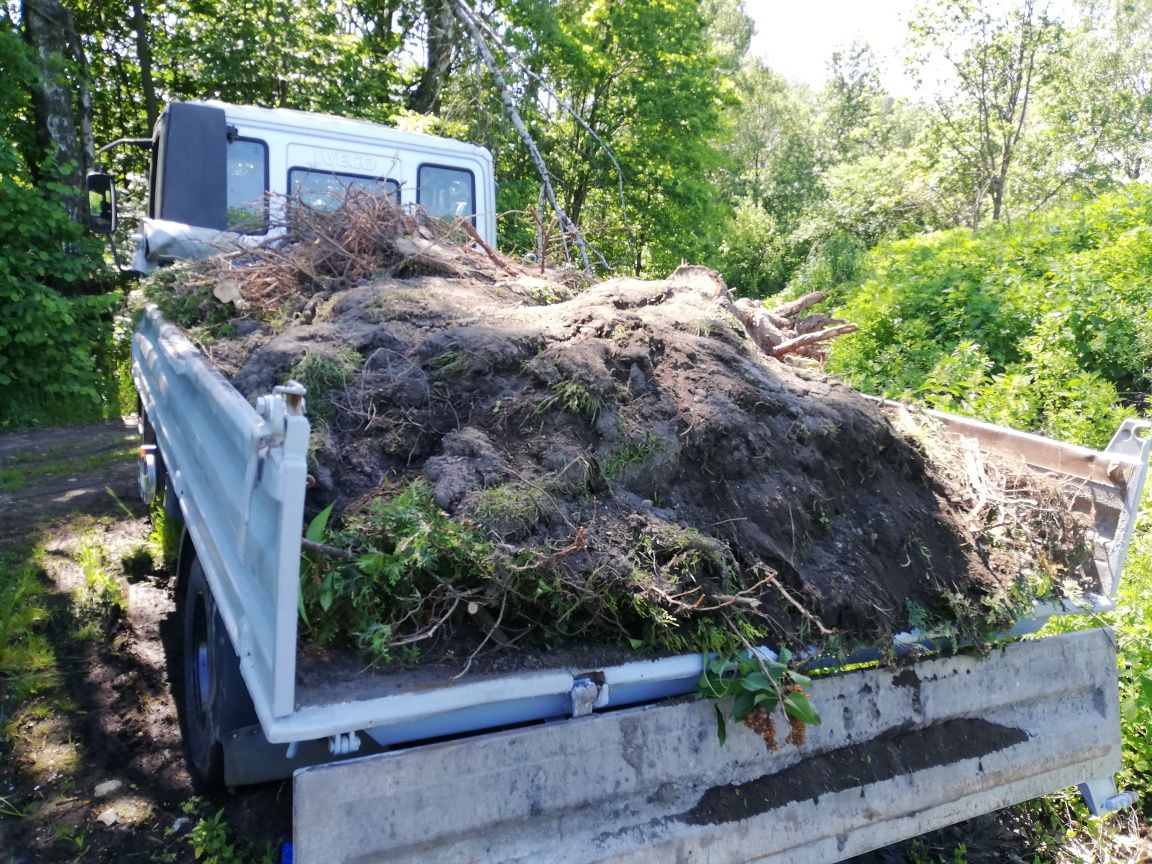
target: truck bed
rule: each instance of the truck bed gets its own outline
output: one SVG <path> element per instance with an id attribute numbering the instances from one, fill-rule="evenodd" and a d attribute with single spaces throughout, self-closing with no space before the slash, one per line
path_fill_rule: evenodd
<path id="1" fill-rule="evenodd" d="M 1081 783 L 1096 811 L 1124 803 L 1108 779 L 1119 767 L 1119 725 L 1114 641 L 1105 629 L 1016 643 L 985 658 L 968 656 L 922 661 L 895 672 L 876 668 L 815 680 L 811 696 L 825 717 L 803 745 L 768 749 L 757 735 L 740 725 L 720 745 L 710 704 L 685 699 L 390 752 L 345 763 L 305 769 L 297 774 L 294 791 L 295 860 L 299 862 L 522 862 L 526 864 L 681 861 L 733 864 L 747 861 L 806 864 L 833 862 L 1067 786 Z"/>
<path id="2" fill-rule="evenodd" d="M 301 655 L 297 649 L 297 606 L 304 495 L 307 476 L 308 421 L 288 394 L 269 394 L 250 405 L 205 359 L 185 335 L 150 307 L 134 338 L 134 375 L 144 410 L 153 422 L 175 494 L 237 653 L 265 735 L 270 742 L 288 744 L 366 730 L 382 745 L 629 705 L 693 691 L 701 669 L 699 656 L 640 659 L 601 649 L 556 657 L 535 657 L 509 672 L 472 672 L 458 679 L 456 669 L 436 668 L 387 675 L 364 669 L 354 658 L 326 653 Z M 925 412 L 943 424 L 959 445 L 1024 458 L 1031 468 L 1054 476 L 1069 486 L 1073 508 L 1095 513 L 1092 574 L 1097 587 L 1072 605 L 1059 603 L 1038 607 L 1018 625 L 1020 633 L 1038 628 L 1051 614 L 1108 609 L 1116 589 L 1146 474 L 1149 443 L 1142 435 L 1146 424 L 1127 421 L 1105 451 L 1096 451 L 936 412 Z M 924 634 L 901 635 L 900 644 L 914 644 Z"/>
<path id="3" fill-rule="evenodd" d="M 305 762 L 294 783 L 296 862 L 434 861 L 613 862 L 830 862 L 1076 783 L 1096 813 L 1129 803 L 1111 784 L 1120 756 L 1116 644 L 1104 628 L 1009 643 L 1006 639 L 1037 630 L 1053 614 L 1107 611 L 1117 590 L 1147 471 L 1149 424 L 1127 421 L 1105 451 L 1095 451 L 932 412 L 960 447 L 1017 457 L 1068 487 L 1070 507 L 1093 514 L 1091 588 L 1083 597 L 1037 605 L 991 654 L 922 658 L 931 634 L 915 632 L 827 666 L 813 682 L 810 698 L 824 720 L 805 740 L 773 748 L 739 723 L 721 746 L 712 705 L 692 698 L 704 661 L 695 655 L 645 659 L 601 649 L 523 656 L 516 668 L 481 664 L 462 677 L 450 666 L 384 674 L 337 653 L 297 650 L 297 605 L 309 428 L 295 387 L 261 397 L 251 406 L 154 307 L 136 333 L 133 349 L 135 381 L 168 469 L 168 480 L 235 651 L 260 724 L 232 732 L 223 743 L 228 782 L 260 780 Z"/>

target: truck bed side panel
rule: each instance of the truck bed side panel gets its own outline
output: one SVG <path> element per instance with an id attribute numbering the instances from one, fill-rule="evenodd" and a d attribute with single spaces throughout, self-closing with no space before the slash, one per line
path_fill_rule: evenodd
<path id="1" fill-rule="evenodd" d="M 1105 778 L 1120 768 L 1115 643 L 1104 629 L 1011 644 L 984 658 L 964 656 L 926 661 L 899 671 L 871 669 L 816 680 L 811 697 L 825 720 L 800 747 L 781 742 L 775 751 L 742 725 L 730 728 L 727 744 L 719 745 L 712 705 L 694 700 L 626 710 L 406 750 L 297 772 L 295 783 L 295 853 L 298 862 L 565 862 L 831 862 L 1069 785 Z M 781 740 L 787 727 L 778 716 Z"/>

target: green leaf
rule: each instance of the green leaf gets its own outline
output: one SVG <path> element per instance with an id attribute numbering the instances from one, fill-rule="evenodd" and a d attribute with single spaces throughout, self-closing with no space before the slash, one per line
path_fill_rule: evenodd
<path id="1" fill-rule="evenodd" d="M 789 671 L 788 676 L 790 681 L 803 687 L 808 687 L 811 683 L 811 679 L 803 674 L 793 671 Z"/>
<path id="2" fill-rule="evenodd" d="M 754 704 L 757 707 L 767 704 L 765 710 L 770 711 L 776 707 L 778 700 L 777 695 L 773 692 L 761 692 L 756 695 Z"/>
<path id="3" fill-rule="evenodd" d="M 301 589 L 298 593 L 297 603 L 298 607 L 298 616 L 305 626 L 310 628 L 311 624 L 306 610 L 303 587 L 301 585 Z"/>
<path id="4" fill-rule="evenodd" d="M 740 680 L 739 684 L 742 689 L 753 692 L 774 691 L 775 687 L 774 683 L 766 676 L 760 672 L 753 672 Z"/>
<path id="5" fill-rule="evenodd" d="M 821 719 L 818 713 L 811 704 L 806 694 L 801 692 L 790 692 L 784 698 L 783 703 L 786 713 L 791 717 L 808 725 L 817 726 L 821 725 Z"/>
<path id="6" fill-rule="evenodd" d="M 722 711 L 718 704 L 713 705 L 717 722 L 717 735 L 719 743 L 722 747 L 725 744 L 727 735 L 726 728 L 726 722 Z"/>
<path id="7" fill-rule="evenodd" d="M 334 506 L 334 502 L 321 511 L 311 520 L 305 533 L 305 537 L 310 541 L 318 543 L 323 542 L 326 536 L 327 525 Z"/>
<path id="8" fill-rule="evenodd" d="M 742 691 L 735 696 L 733 704 L 732 719 L 739 722 L 745 719 L 752 711 L 755 707 L 756 694 L 748 691 Z"/>

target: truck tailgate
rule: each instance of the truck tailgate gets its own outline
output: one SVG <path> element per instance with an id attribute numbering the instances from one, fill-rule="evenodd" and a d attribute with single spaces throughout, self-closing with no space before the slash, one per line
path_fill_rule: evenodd
<path id="1" fill-rule="evenodd" d="M 985 657 L 961 656 L 919 662 L 899 670 L 867 669 L 816 679 L 811 698 L 824 720 L 799 747 L 784 742 L 774 751 L 746 727 L 731 724 L 726 744 L 719 744 L 712 704 L 687 699 L 416 747 L 298 771 L 294 783 L 295 860 L 303 864 L 349 862 L 651 862 L 832 862 L 1073 784 L 1088 784 L 1097 805 L 1112 792 L 1110 776 L 1121 767 L 1115 645 L 1109 630 L 1096 629 L 1011 644 Z"/>

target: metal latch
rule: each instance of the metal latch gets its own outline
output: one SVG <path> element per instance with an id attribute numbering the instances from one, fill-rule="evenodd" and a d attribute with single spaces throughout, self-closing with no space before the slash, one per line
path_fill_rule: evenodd
<path id="1" fill-rule="evenodd" d="M 601 674 L 597 673 L 598 682 L 591 677 L 579 677 L 574 679 L 571 694 L 573 718 L 591 714 L 594 708 L 605 707 L 609 700 L 609 687 Z"/>
<path id="2" fill-rule="evenodd" d="M 1092 816 L 1098 816 L 1133 806 L 1138 800 L 1137 794 L 1131 791 L 1118 792 L 1112 778 L 1103 778 L 1079 784 L 1078 788 Z"/>

